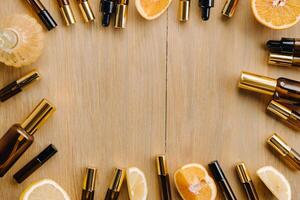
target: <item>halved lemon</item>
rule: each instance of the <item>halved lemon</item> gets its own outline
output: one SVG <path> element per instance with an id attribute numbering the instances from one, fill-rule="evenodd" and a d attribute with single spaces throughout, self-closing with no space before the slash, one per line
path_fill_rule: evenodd
<path id="1" fill-rule="evenodd" d="M 216 197 L 217 191 L 215 183 L 213 179 L 209 176 L 207 171 L 202 165 L 192 163 L 194 164 L 189 164 L 182 167 L 175 172 L 174 177 L 176 187 L 179 193 L 183 200 L 214 200 Z"/>
<path id="2" fill-rule="evenodd" d="M 147 199 L 148 191 L 146 179 L 144 173 L 139 169 L 135 167 L 131 167 L 126 170 L 126 176 L 128 189 L 130 200 L 145 200 Z"/>
<path id="3" fill-rule="evenodd" d="M 46 200 L 44 199 L 51 200 L 70 200 L 70 198 L 68 195 L 61 186 L 54 181 L 50 179 L 46 179 L 39 181 L 32 184 L 26 188 L 23 192 L 20 197 L 20 200 Z"/>
<path id="4" fill-rule="evenodd" d="M 252 10 L 256 19 L 261 23 L 266 26 L 273 29 L 283 29 L 288 28 L 296 24 L 300 19 L 300 1 L 298 0 L 252 0 L 251 2 Z"/>
<path id="5" fill-rule="evenodd" d="M 291 192 L 291 188 L 289 183 L 287 179 L 285 178 L 283 174 L 278 171 L 278 170 L 271 166 L 267 166 L 260 168 L 257 172 L 257 174 L 262 181 L 273 194 L 277 199 L 282 200 L 291 200 L 291 196 L 292 196 Z"/>
<path id="6" fill-rule="evenodd" d="M 137 9 L 141 16 L 148 20 L 152 20 L 159 17 L 161 15 L 166 11 L 172 1 L 173 0 L 136 0 L 135 3 L 135 5 Z"/>

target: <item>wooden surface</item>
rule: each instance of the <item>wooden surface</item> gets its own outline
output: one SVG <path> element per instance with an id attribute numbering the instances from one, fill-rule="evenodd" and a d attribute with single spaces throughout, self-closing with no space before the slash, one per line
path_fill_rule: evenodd
<path id="1" fill-rule="evenodd" d="M 263 27 L 256 22 L 251 12 L 248 0 L 240 2 L 236 14 L 232 20 L 224 20 L 220 14 L 224 1 L 217 1 L 209 22 L 201 22 L 198 1 L 192 1 L 190 21 L 181 25 L 176 19 L 178 2 L 174 1 L 167 12 L 155 21 L 146 21 L 139 16 L 132 0 L 129 10 L 128 28 L 123 31 L 100 27 L 98 8 L 100 1 L 90 0 L 97 19 L 94 24 L 84 24 L 74 0 L 72 3 L 78 23 L 70 29 L 64 26 L 55 0 L 42 0 L 57 21 L 60 27 L 47 34 L 45 52 L 33 66 L 16 69 L 0 66 L 0 85 L 3 85 L 36 67 L 44 78 L 25 92 L 1 105 L 1 118 L 0 129 L 3 134 L 14 122 L 21 122 L 40 100 L 45 96 L 57 106 L 57 111 L 53 117 L 35 136 L 36 141 L 5 177 L 0 180 L 0 200 L 13 200 L 18 198 L 22 190 L 30 183 L 45 178 L 51 178 L 63 186 L 73 199 L 79 199 L 81 194 L 82 176 L 83 168 L 90 165 L 99 168 L 97 183 L 96 199 L 103 199 L 113 168 L 120 167 L 137 166 L 145 172 L 149 188 L 149 200 L 160 199 L 154 159 L 155 154 L 166 152 L 169 160 L 169 169 L 171 176 L 176 169 L 187 163 L 196 162 L 207 166 L 208 162 L 218 159 L 232 186 L 239 199 L 246 199 L 234 170 L 234 164 L 242 160 L 246 162 L 262 199 L 272 199 L 271 195 L 255 175 L 255 171 L 262 166 L 271 165 L 282 171 L 292 185 L 293 199 L 300 199 L 298 174 L 290 170 L 265 147 L 265 139 L 276 131 L 296 149 L 300 149 L 300 135 L 280 122 L 265 113 L 268 97 L 238 90 L 236 86 L 241 69 L 276 77 L 281 76 L 299 79 L 300 71 L 266 65 L 267 53 L 263 47 L 266 40 L 283 36 L 300 37 L 299 25 L 284 31 L 273 31 Z M 50 143 L 55 144 L 59 150 L 58 154 L 21 185 L 12 182 L 12 174 Z M 33 14 L 24 1 L 1 0 L 0 17 L 20 13 Z M 122 190 L 120 199 L 128 199 L 126 185 Z M 180 199 L 176 192 L 172 180 L 174 199 Z"/>

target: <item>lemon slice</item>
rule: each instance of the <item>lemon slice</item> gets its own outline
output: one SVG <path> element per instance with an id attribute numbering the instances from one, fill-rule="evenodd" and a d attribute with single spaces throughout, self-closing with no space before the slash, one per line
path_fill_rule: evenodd
<path id="1" fill-rule="evenodd" d="M 194 164 L 189 164 L 182 167 L 175 172 L 174 177 L 176 187 L 182 199 L 187 200 L 214 200 L 216 197 L 217 191 L 216 186 L 213 179 L 209 176 L 207 171 L 202 165 L 192 163 Z"/>
<path id="2" fill-rule="evenodd" d="M 146 200 L 148 192 L 146 180 L 144 173 L 139 169 L 135 167 L 131 167 L 126 170 L 126 174 L 128 190 L 129 194 L 130 200 Z"/>
<path id="3" fill-rule="evenodd" d="M 262 181 L 273 194 L 274 196 L 280 200 L 291 200 L 291 189 L 290 185 L 288 181 L 284 176 L 284 175 L 279 172 L 278 170 L 271 166 L 266 166 L 257 170 L 257 174 Z"/>
<path id="4" fill-rule="evenodd" d="M 262 24 L 270 28 L 275 29 L 283 29 L 288 28 L 296 24 L 300 19 L 300 1 L 298 0 L 252 0 L 251 2 L 252 10 L 256 19 Z"/>
<path id="5" fill-rule="evenodd" d="M 21 195 L 20 200 L 70 200 L 70 198 L 68 195 L 61 186 L 60 186 L 54 181 L 50 179 L 45 179 L 38 182 L 35 182 L 25 189 Z"/>
<path id="6" fill-rule="evenodd" d="M 135 0 L 135 4 L 136 8 L 142 17 L 143 17 L 148 20 L 152 20 L 159 17 L 161 15 L 166 11 L 170 4 L 172 0 Z"/>

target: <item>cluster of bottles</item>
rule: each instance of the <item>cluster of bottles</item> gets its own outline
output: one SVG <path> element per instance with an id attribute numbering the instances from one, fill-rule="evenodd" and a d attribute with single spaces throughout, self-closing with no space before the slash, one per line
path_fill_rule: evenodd
<path id="1" fill-rule="evenodd" d="M 127 0 L 109 1 L 111 0 L 102 0 L 100 6 L 100 10 L 103 16 L 102 19 L 102 26 L 108 26 L 110 22 L 111 15 L 115 13 L 116 14 L 115 21 L 115 28 L 124 28 L 126 27 L 128 8 L 129 1 Z M 57 26 L 56 22 L 40 0 L 26 0 L 41 20 L 45 26 L 49 31 L 53 29 Z M 60 10 L 62 16 L 67 26 L 77 23 L 70 4 L 69 0 L 57 0 Z M 78 5 L 83 17 L 85 22 L 90 22 L 95 20 L 95 16 L 93 11 L 88 0 L 77 0 Z"/>

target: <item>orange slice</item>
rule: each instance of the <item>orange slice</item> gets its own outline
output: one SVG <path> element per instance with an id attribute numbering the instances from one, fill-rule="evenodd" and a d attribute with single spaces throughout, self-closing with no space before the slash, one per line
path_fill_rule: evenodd
<path id="1" fill-rule="evenodd" d="M 216 197 L 217 191 L 216 186 L 213 179 L 208 175 L 207 171 L 202 165 L 198 164 L 189 164 L 182 167 L 175 172 L 174 177 L 176 187 L 179 193 L 183 200 L 214 200 Z"/>
<path id="2" fill-rule="evenodd" d="M 251 4 L 252 8 L 252 10 L 256 19 L 262 24 L 270 28 L 275 29 L 283 29 L 288 28 L 296 24 L 300 19 L 300 1 L 298 0 L 252 0 Z"/>
<path id="3" fill-rule="evenodd" d="M 138 11 L 141 15 L 143 17 L 148 20 L 152 20 L 156 18 L 157 18 L 165 12 L 169 6 L 172 0 L 136 0 L 135 3 L 135 5 Z"/>

